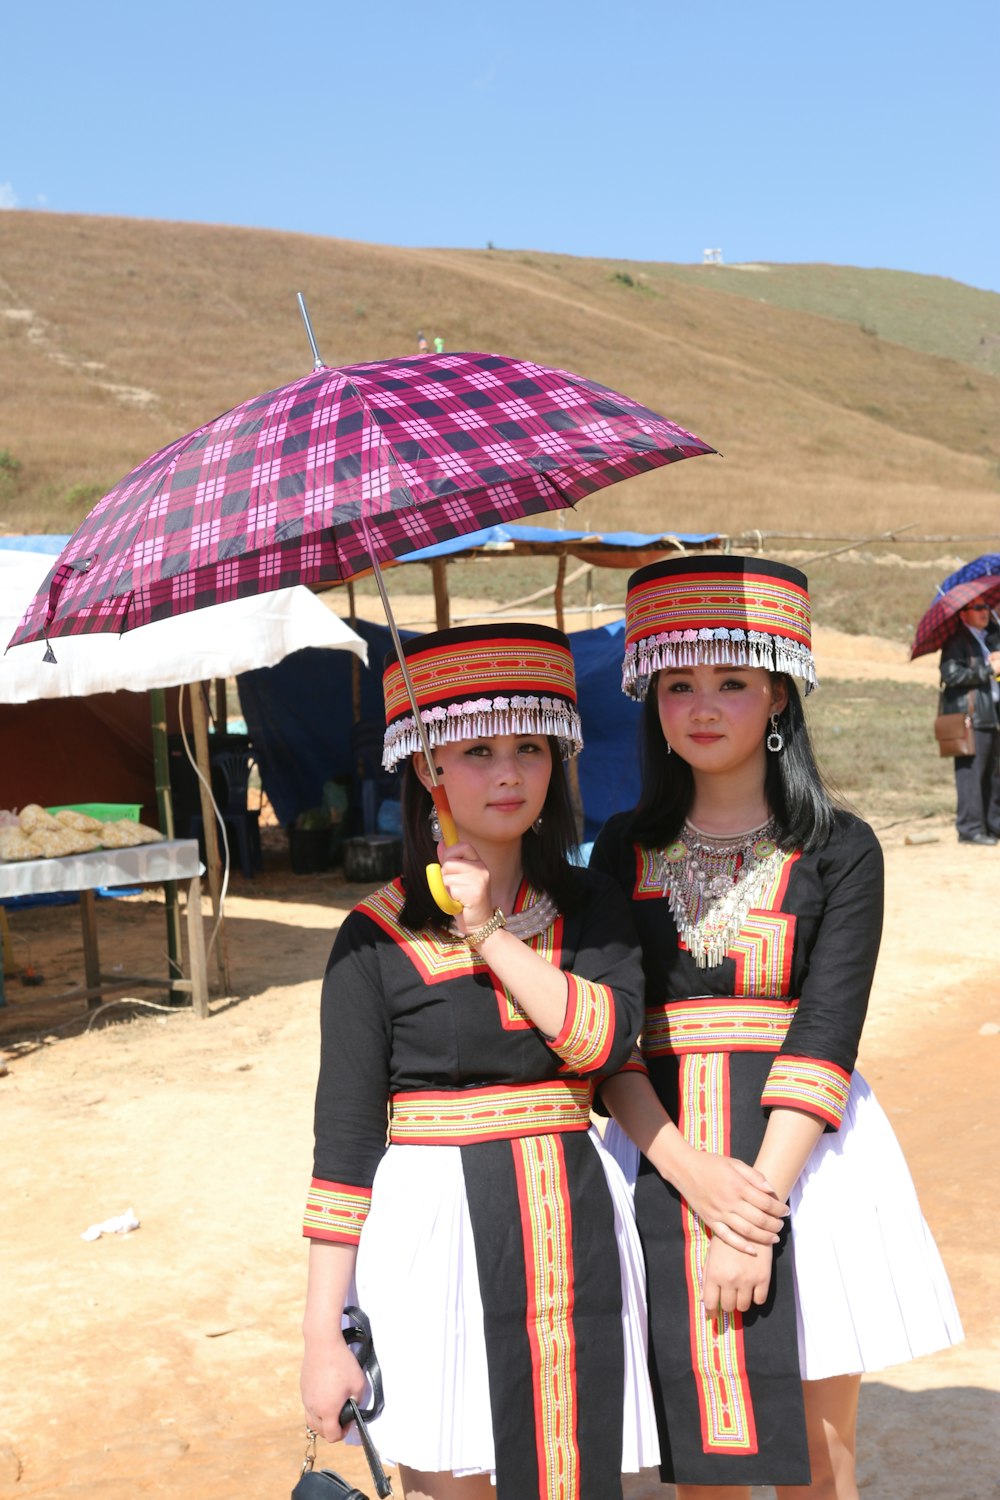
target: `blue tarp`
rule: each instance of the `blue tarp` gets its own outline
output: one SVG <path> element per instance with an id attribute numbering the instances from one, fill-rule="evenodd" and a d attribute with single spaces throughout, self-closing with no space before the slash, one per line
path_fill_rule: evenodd
<path id="1" fill-rule="evenodd" d="M 241 701 L 264 787 L 281 823 L 291 823 L 299 812 L 321 805 L 324 781 L 353 778 L 351 667 L 346 653 L 318 650 L 299 651 L 275 666 L 244 673 L 238 679 Z M 624 623 L 619 621 L 593 630 L 574 632 L 570 637 L 576 668 L 585 747 L 579 761 L 581 789 L 585 812 L 584 839 L 592 840 L 610 813 L 633 805 L 638 794 L 637 739 L 641 709 L 620 692 Z M 357 629 L 368 643 L 370 668 L 360 667 L 362 721 L 384 725 L 381 674 L 385 656 L 392 648 L 388 627 L 359 622 Z"/>
<path id="2" fill-rule="evenodd" d="M 46 534 L 36 534 L 32 535 L 12 535 L 0 538 L 0 548 L 18 551 L 23 551 L 56 556 L 61 552 L 70 539 L 69 534 L 62 535 Z"/>
<path id="3" fill-rule="evenodd" d="M 563 544 L 575 541 L 602 545 L 612 548 L 641 550 L 663 548 L 664 538 L 669 537 L 687 547 L 704 547 L 722 540 L 719 532 L 687 533 L 664 531 L 652 534 L 627 531 L 611 532 L 579 531 L 512 524 L 495 526 L 454 538 L 408 554 L 398 560 L 402 563 L 423 562 L 480 548 L 516 542 L 543 545 Z"/>

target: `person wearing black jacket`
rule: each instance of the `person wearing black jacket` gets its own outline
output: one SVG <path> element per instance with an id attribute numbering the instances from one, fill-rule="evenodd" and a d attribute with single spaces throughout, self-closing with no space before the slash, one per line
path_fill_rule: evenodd
<path id="1" fill-rule="evenodd" d="M 995 847 L 1000 840 L 1000 638 L 1000 629 L 985 600 L 977 600 L 959 612 L 960 625 L 941 651 L 941 713 L 968 712 L 971 708 L 976 746 L 975 755 L 954 757 L 957 805 L 956 827 L 959 842 Z"/>

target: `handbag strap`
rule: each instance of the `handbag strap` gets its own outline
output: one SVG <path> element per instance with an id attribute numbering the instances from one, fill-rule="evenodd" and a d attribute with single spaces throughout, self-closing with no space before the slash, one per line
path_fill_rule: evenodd
<path id="1" fill-rule="evenodd" d="M 392 1494 L 391 1484 L 384 1471 L 380 1458 L 368 1431 L 366 1422 L 354 1398 L 350 1398 L 346 1404 L 357 1427 L 362 1446 L 366 1457 L 379 1500 L 384 1500 Z M 342 1413 L 342 1426 L 345 1413 Z"/>

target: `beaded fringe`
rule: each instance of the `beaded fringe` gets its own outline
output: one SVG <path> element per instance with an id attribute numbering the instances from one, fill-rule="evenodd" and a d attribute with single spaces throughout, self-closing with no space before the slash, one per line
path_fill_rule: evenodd
<path id="1" fill-rule="evenodd" d="M 645 699 L 651 675 L 665 668 L 701 665 L 728 665 L 757 668 L 786 673 L 804 680 L 807 695 L 818 685 L 814 661 L 810 649 L 795 640 L 765 632 L 723 627 L 676 630 L 648 637 L 626 648 L 622 677 L 622 689 L 629 696 L 639 701 Z"/>
<path id="2" fill-rule="evenodd" d="M 510 696 L 435 707 L 423 711 L 422 716 L 431 746 L 468 739 L 510 734 L 546 735 L 557 738 L 563 759 L 571 759 L 584 747 L 580 714 L 561 700 L 534 696 Z M 412 715 L 394 721 L 387 729 L 384 742 L 383 765 L 388 771 L 422 747 L 415 721 Z"/>

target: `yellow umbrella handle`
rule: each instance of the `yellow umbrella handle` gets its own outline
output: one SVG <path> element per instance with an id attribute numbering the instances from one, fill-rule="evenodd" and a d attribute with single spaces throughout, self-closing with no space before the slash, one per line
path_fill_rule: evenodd
<path id="1" fill-rule="evenodd" d="M 427 865 L 425 871 L 429 890 L 437 906 L 448 915 L 456 915 L 463 910 L 462 904 L 449 894 L 444 884 L 440 865 L 435 862 Z M 446 845 L 452 845 L 458 842 L 458 834 L 444 786 L 439 783 L 430 788 L 431 793 L 441 830 L 442 838 Z"/>

